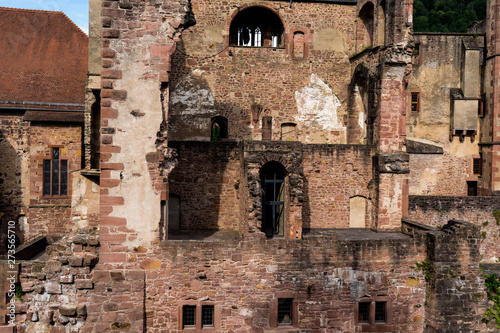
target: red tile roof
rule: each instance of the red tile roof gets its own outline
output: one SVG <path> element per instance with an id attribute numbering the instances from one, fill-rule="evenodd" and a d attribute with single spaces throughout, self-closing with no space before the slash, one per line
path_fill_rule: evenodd
<path id="1" fill-rule="evenodd" d="M 5 101 L 46 103 L 83 104 L 85 97 L 85 82 L 88 69 L 88 37 L 65 15 L 61 12 L 19 9 L 0 7 L 0 107 L 6 106 Z M 81 109 L 83 107 L 65 106 L 66 109 Z M 45 105 L 38 108 L 59 108 Z M 38 107 L 35 105 L 23 105 L 29 108 Z M 9 106 L 21 106 L 18 104 Z"/>

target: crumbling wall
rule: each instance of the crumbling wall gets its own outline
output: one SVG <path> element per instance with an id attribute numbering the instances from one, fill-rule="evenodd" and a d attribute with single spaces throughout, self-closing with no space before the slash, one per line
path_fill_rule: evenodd
<path id="1" fill-rule="evenodd" d="M 63 238 L 62 240 L 47 247 L 46 252 L 42 257 L 36 260 L 21 262 L 21 268 L 19 278 L 23 293 L 16 293 L 15 306 L 16 319 L 15 320 L 17 332 L 21 333 L 38 332 L 42 333 L 49 332 L 84 332 L 83 326 L 87 318 L 87 312 L 90 305 L 89 301 L 94 290 L 93 277 L 93 270 L 98 261 L 98 250 L 99 242 L 96 233 L 96 229 L 81 229 L 79 232 Z"/>
<path id="2" fill-rule="evenodd" d="M 169 124 L 169 138 L 173 140 L 210 140 L 211 118 L 218 115 L 228 118 L 229 138 L 262 140 L 262 116 L 272 117 L 272 140 L 282 140 L 281 125 L 285 123 L 295 123 L 297 140 L 307 143 L 346 143 L 345 116 L 347 112 L 347 85 L 350 79 L 348 58 L 354 49 L 354 32 L 355 7 L 351 5 L 325 3 L 297 2 L 290 8 L 289 4 L 277 1 L 268 1 L 259 4 L 236 0 L 219 3 L 194 0 L 192 4 L 197 24 L 183 32 L 177 49 L 173 56 Z M 268 9 L 276 14 L 284 25 L 283 42 L 279 47 L 246 47 L 230 45 L 230 25 L 233 18 L 253 6 Z M 262 107 L 263 111 L 254 123 L 251 110 L 253 105 Z M 300 47 L 294 44 L 294 33 L 301 34 L 302 41 Z M 293 53 L 295 47 L 303 51 Z"/>
<path id="3" fill-rule="evenodd" d="M 439 231 L 428 233 L 427 238 L 427 245 L 428 261 L 423 264 L 422 269 L 426 274 L 427 286 L 426 303 L 426 332 L 493 332 L 492 328 L 488 328 L 480 319 L 484 313 L 486 306 L 484 279 L 479 266 L 480 255 L 479 246 L 480 235 L 479 228 L 470 223 L 452 220 Z"/>
<path id="4" fill-rule="evenodd" d="M 411 195 L 409 198 L 409 219 L 431 226 L 442 226 L 445 221 L 453 219 L 461 220 L 471 222 L 480 230 L 481 236 L 479 249 L 481 254 L 481 261 L 493 263 L 497 261 L 500 255 L 500 204 L 498 199 L 494 197 L 440 196 L 419 196 Z"/>

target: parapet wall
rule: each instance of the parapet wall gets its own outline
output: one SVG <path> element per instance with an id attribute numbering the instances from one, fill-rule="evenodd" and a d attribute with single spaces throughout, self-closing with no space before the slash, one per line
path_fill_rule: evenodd
<path id="1" fill-rule="evenodd" d="M 480 251 L 482 255 L 482 262 L 496 262 L 500 254 L 500 203 L 497 197 L 432 196 L 409 196 L 409 219 L 431 226 L 442 226 L 445 221 L 456 219 L 470 222 L 476 225 L 480 230 L 481 238 Z"/>

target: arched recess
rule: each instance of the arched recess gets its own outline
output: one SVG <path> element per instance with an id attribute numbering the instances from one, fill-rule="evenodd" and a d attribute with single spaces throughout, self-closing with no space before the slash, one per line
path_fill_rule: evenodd
<path id="1" fill-rule="evenodd" d="M 296 31 L 293 35 L 293 57 L 296 58 L 304 58 L 305 56 L 305 35 L 304 33 L 300 31 Z"/>
<path id="2" fill-rule="evenodd" d="M 349 144 L 371 144 L 373 135 L 374 103 L 374 93 L 370 84 L 369 68 L 363 64 L 359 64 L 356 68 L 349 87 L 349 92 L 350 96 L 349 100 L 348 111 L 349 116 L 348 121 L 348 130 L 347 137 Z"/>
<path id="3" fill-rule="evenodd" d="M 378 8 L 377 27 L 377 45 L 381 46 L 385 46 L 385 33 L 386 29 L 385 10 L 385 1 L 383 1 L 379 4 Z"/>
<path id="4" fill-rule="evenodd" d="M 228 119 L 222 116 L 216 116 L 211 119 L 211 141 L 221 141 L 219 140 L 224 139 L 228 138 Z"/>
<path id="5" fill-rule="evenodd" d="M 372 2 L 367 2 L 361 9 L 358 14 L 357 35 L 357 39 L 358 51 L 362 51 L 364 47 L 369 47 L 373 46 L 373 41 L 374 19 L 374 6 Z"/>
<path id="6" fill-rule="evenodd" d="M 349 228 L 366 228 L 366 218 L 367 198 L 360 196 L 350 197 L 350 215 Z"/>
<path id="7" fill-rule="evenodd" d="M 230 28 L 229 45 L 234 46 L 271 47 L 283 47 L 284 43 L 284 26 L 282 21 L 278 15 L 273 11 L 263 6 L 252 6 L 240 10 L 236 15 L 231 22 Z"/>
<path id="8" fill-rule="evenodd" d="M 262 221 L 261 228 L 267 237 L 285 237 L 285 210 L 286 188 L 285 183 L 286 171 L 282 164 L 273 161 L 265 164 L 260 170 L 260 176 L 262 192 Z"/>

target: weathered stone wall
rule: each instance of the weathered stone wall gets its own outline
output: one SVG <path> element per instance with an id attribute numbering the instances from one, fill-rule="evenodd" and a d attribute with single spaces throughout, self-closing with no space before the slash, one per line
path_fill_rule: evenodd
<path id="1" fill-rule="evenodd" d="M 113 325 L 120 327 L 130 327 L 137 331 L 146 325 L 148 332 L 179 331 L 180 310 L 186 302 L 214 304 L 220 315 L 220 332 L 228 332 L 236 330 L 272 331 L 272 304 L 278 297 L 290 297 L 297 301 L 299 324 L 295 329 L 341 331 L 356 331 L 361 328 L 356 323 L 355 314 L 358 300 L 369 295 L 374 298 L 378 296 L 389 298 L 393 322 L 384 326 L 391 331 L 402 332 L 423 332 L 425 284 L 422 273 L 415 272 L 415 260 L 421 261 L 425 259 L 424 243 L 399 234 L 393 234 L 379 237 L 371 232 L 370 240 L 361 240 L 353 233 L 349 239 L 339 240 L 342 236 L 328 233 L 318 236 L 305 236 L 304 240 L 257 241 L 250 239 L 234 241 L 165 241 L 159 249 L 153 246 L 137 251 L 133 261 L 128 260 L 123 263 L 123 270 L 109 272 L 103 271 L 95 276 L 95 288 L 103 291 L 103 304 L 89 309 L 89 316 L 100 316 L 102 324 L 96 327 L 109 328 Z M 137 262 L 144 270 L 138 271 Z"/>
<path id="2" fill-rule="evenodd" d="M 30 189 L 29 194 L 30 202 L 28 218 L 28 223 L 25 231 L 27 240 L 40 235 L 60 236 L 66 234 L 72 230 L 71 215 L 71 195 L 73 188 L 72 180 L 73 176 L 72 172 L 81 168 L 82 164 L 82 125 L 68 125 L 38 124 L 32 123 L 29 130 L 30 178 Z M 60 159 L 68 161 L 68 196 L 52 197 L 48 198 L 43 196 L 43 159 L 51 159 L 52 147 L 60 147 Z"/>
<path id="3" fill-rule="evenodd" d="M 263 3 L 250 3 L 246 1 L 233 0 L 223 3 L 194 0 L 192 4 L 197 24 L 183 32 L 177 51 L 173 54 L 169 124 L 169 138 L 176 140 L 210 140 L 211 117 L 218 115 L 227 117 L 229 125 L 229 138 L 261 140 L 262 134 L 262 116 L 272 116 L 272 140 L 281 140 L 281 123 L 295 122 L 298 141 L 320 143 L 346 143 L 345 121 L 347 102 L 347 86 L 350 80 L 350 64 L 348 58 L 354 51 L 355 7 L 351 5 L 301 2 L 294 3 L 292 7 L 282 2 L 270 1 Z M 250 6 L 259 6 L 275 12 L 284 25 L 284 41 L 282 46 L 276 48 L 266 47 L 248 47 L 228 46 L 231 20 Z M 304 33 L 304 57 L 293 56 L 293 38 L 296 31 Z M 251 104 L 260 105 L 264 109 L 257 124 L 252 121 Z"/>
<path id="4" fill-rule="evenodd" d="M 304 194 L 303 217 L 303 228 L 348 228 L 350 220 L 350 199 L 357 196 L 363 197 L 366 201 L 366 220 L 361 222 L 368 228 L 372 227 L 372 201 L 374 194 L 373 190 L 371 150 L 368 146 L 342 145 L 305 145 L 303 149 Z"/>
<path id="5" fill-rule="evenodd" d="M 19 277 L 23 293 L 20 299 L 16 299 L 16 332 L 23 333 L 38 332 L 42 333 L 49 332 L 84 332 L 82 327 L 85 323 L 91 295 L 94 288 L 93 279 L 93 270 L 98 261 L 99 240 L 96 236 L 96 229 L 82 229 L 77 233 L 65 237 L 60 241 L 47 247 L 46 254 L 37 260 L 21 262 L 21 269 Z"/>
<path id="6" fill-rule="evenodd" d="M 409 198 L 409 219 L 431 226 L 442 226 L 446 220 L 456 219 L 470 222 L 476 225 L 479 229 L 481 233 L 481 243 L 479 247 L 483 262 L 496 262 L 500 255 L 500 217 L 500 213 L 495 213 L 497 217 L 494 216 L 494 211 L 500 211 L 500 204 L 498 199 L 494 197 L 432 196 L 415 196 L 411 195 Z"/>
<path id="7" fill-rule="evenodd" d="M 0 149 L 1 153 L 0 158 L 0 210 L 0 220 L 16 220 L 20 214 L 26 215 L 29 202 L 29 197 L 27 196 L 29 183 L 29 122 L 23 120 L 21 115 L 17 113 L 7 114 L 3 113 L 0 117 Z"/>
<path id="8" fill-rule="evenodd" d="M 177 165 L 169 175 L 169 193 L 180 197 L 180 230 L 196 229 L 229 230 L 240 231 L 240 222 L 243 218 L 240 214 L 239 182 L 242 164 L 241 160 L 242 156 L 241 145 L 235 143 L 209 142 L 169 142 L 169 146 L 177 150 Z"/>
<path id="9" fill-rule="evenodd" d="M 481 128 L 475 136 L 467 136 L 462 140 L 457 136 L 450 138 L 450 132 L 452 128 L 453 117 L 451 113 L 453 100 L 450 93 L 451 89 L 464 87 L 464 72 L 473 71 L 480 73 L 480 67 L 484 54 L 484 36 L 475 34 L 456 34 L 416 33 L 414 42 L 418 47 L 418 54 L 415 54 L 413 68 L 407 89 L 408 93 L 416 92 L 420 94 L 419 112 L 412 112 L 409 100 L 407 104 L 406 134 L 408 138 L 441 146 L 444 154 L 438 155 L 411 155 L 410 195 L 467 195 L 467 181 L 476 181 L 480 190 L 483 186 L 483 179 L 472 173 L 472 159 L 480 157 L 478 143 L 480 138 L 483 134 Z M 466 67 L 464 53 L 465 44 L 477 47 L 481 55 L 479 64 L 475 64 L 474 68 Z M 481 93 L 481 84 L 466 89 L 473 91 L 473 98 L 479 98 Z"/>

